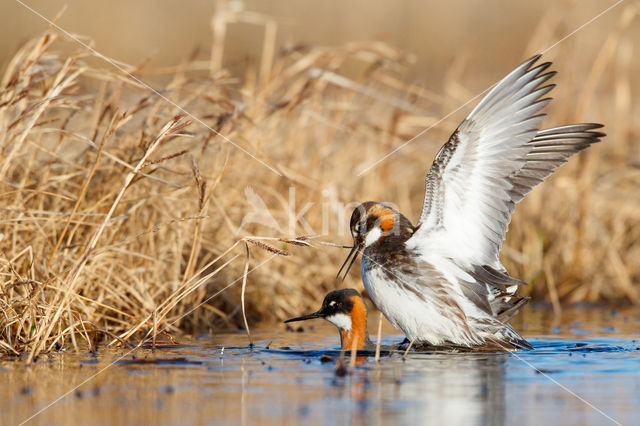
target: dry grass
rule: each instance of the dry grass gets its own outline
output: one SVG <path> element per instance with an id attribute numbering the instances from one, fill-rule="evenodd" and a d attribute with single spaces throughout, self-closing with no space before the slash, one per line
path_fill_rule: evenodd
<path id="1" fill-rule="evenodd" d="M 346 228 L 351 204 L 370 199 L 393 202 L 414 219 L 422 202 L 423 176 L 436 150 L 462 117 L 453 116 L 399 152 L 360 178 L 355 174 L 433 123 L 474 94 L 459 83 L 470 71 L 468 64 L 456 63 L 442 93 L 432 94 L 405 83 L 404 75 L 412 57 L 379 42 L 352 44 L 342 48 L 298 47 L 276 53 L 273 23 L 266 22 L 264 54 L 259 64 L 237 79 L 218 69 L 224 48 L 215 45 L 211 61 L 188 60 L 172 69 L 127 68 L 128 75 L 97 59 L 89 51 L 50 32 L 24 46 L 9 63 L 0 86 L 0 184 L 2 200 L 0 239 L 0 347 L 7 353 L 38 352 L 105 341 L 126 343 L 130 339 L 207 328 L 221 329 L 286 317 L 317 306 L 326 292 L 339 285 L 333 279 L 345 252 L 320 241 L 350 243 Z M 565 80 L 557 89 L 548 125 L 580 121 L 602 121 L 610 137 L 572 162 L 519 205 L 502 256 L 512 274 L 531 283 L 526 292 L 553 303 L 584 301 L 640 302 L 640 165 L 636 141 L 640 125 L 633 121 L 631 53 L 627 31 L 636 10 L 628 9 L 584 79 Z M 578 49 L 565 53 L 557 68 L 585 76 Z M 263 202 L 273 218 L 250 223 Z M 243 320 L 240 290 L 246 286 L 247 320 Z M 151 81 L 166 100 L 147 90 L 139 80 Z M 362 287 L 355 272 L 345 285 Z M 312 202 L 301 221 L 291 220 Z M 224 22 L 217 22 L 216 34 L 224 34 Z M 545 29 L 533 37 L 550 37 Z M 295 195 L 294 213 L 288 207 Z"/>

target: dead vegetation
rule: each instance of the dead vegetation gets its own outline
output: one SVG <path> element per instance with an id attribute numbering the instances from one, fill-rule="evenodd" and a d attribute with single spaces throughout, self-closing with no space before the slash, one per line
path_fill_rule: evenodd
<path id="1" fill-rule="evenodd" d="M 262 320 L 277 320 L 316 306 L 328 290 L 340 285 L 333 278 L 346 251 L 321 242 L 350 243 L 347 226 L 352 204 L 371 199 L 393 202 L 414 219 L 421 204 L 426 167 L 461 117 L 451 117 L 365 173 L 357 174 L 432 124 L 474 95 L 459 84 L 447 84 L 445 93 L 432 94 L 406 83 L 403 77 L 412 57 L 377 41 L 334 48 L 297 46 L 276 53 L 273 39 L 265 38 L 265 52 L 259 64 L 237 79 L 220 69 L 222 46 L 214 47 L 211 61 L 188 60 L 168 70 L 107 64 L 88 49 L 51 31 L 25 45 L 7 65 L 0 87 L 0 220 L 0 348 L 9 354 L 30 353 L 107 341 L 125 344 L 131 339 L 208 328 L 233 328 Z M 640 129 L 629 97 L 634 82 L 627 30 L 636 13 L 630 7 L 583 79 L 566 80 L 555 90 L 549 125 L 583 121 L 602 121 L 609 136 L 602 143 L 573 160 L 518 207 L 505 245 L 504 260 L 512 274 L 532 284 L 525 291 L 560 308 L 562 301 L 640 303 L 640 162 L 636 140 Z M 570 73 L 584 65 L 577 52 L 565 52 L 558 67 Z M 240 289 L 246 286 L 246 320 L 242 318 Z M 352 274 L 345 285 L 361 287 L 358 274 Z M 275 31 L 268 22 L 266 35 Z"/>

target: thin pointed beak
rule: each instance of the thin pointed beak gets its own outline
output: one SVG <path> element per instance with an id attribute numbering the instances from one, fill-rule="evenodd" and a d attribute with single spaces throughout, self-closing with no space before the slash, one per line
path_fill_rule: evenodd
<path id="1" fill-rule="evenodd" d="M 348 255 L 345 261 L 338 272 L 336 277 L 339 278 L 342 271 L 348 263 L 348 267 L 347 267 L 343 277 L 342 276 L 342 280 L 343 282 L 348 273 L 356 259 L 357 259 L 360 252 L 360 249 L 358 245 L 354 243 L 354 245 Z"/>
<path id="2" fill-rule="evenodd" d="M 322 317 L 320 311 L 317 312 L 290 319 L 289 319 L 283 322 L 286 323 L 295 322 L 298 321 L 302 321 L 310 319 L 320 318 Z"/>

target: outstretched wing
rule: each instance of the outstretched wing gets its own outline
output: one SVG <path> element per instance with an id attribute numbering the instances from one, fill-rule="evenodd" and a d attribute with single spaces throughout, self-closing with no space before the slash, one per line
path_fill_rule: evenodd
<path id="1" fill-rule="evenodd" d="M 580 124 L 558 127 L 540 131 L 537 127 L 545 116 L 539 113 L 551 99 L 543 98 L 554 86 L 545 84 L 555 73 L 545 71 L 551 63 L 533 66 L 540 56 L 536 56 L 519 66 L 499 82 L 472 111 L 437 154 L 426 178 L 426 188 L 423 208 L 416 232 L 406 244 L 426 254 L 436 250 L 443 257 L 455 258 L 457 262 L 468 265 L 499 265 L 499 252 L 516 204 L 539 183 L 572 155 L 599 141 L 604 134 L 592 130 L 602 127 L 598 124 Z"/>

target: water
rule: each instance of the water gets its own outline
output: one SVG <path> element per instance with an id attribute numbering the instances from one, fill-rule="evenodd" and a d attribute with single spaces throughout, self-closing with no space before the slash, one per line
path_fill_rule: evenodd
<path id="1" fill-rule="evenodd" d="M 352 373 L 342 377 L 336 374 L 338 336 L 334 329 L 318 320 L 311 323 L 304 333 L 285 332 L 283 327 L 255 332 L 255 348 L 248 348 L 246 335 L 226 334 L 181 340 L 182 346 L 157 349 L 140 349 L 132 353 L 119 349 L 101 349 L 98 354 L 55 354 L 43 356 L 33 367 L 16 360 L 0 360 L 0 423 L 17 424 L 26 420 L 68 392 L 66 396 L 30 420 L 29 424 L 78 424 L 97 423 L 140 424 L 298 424 L 304 422 L 319 424 L 513 424 L 637 424 L 640 413 L 640 314 L 636 311 L 617 313 L 602 309 L 583 309 L 569 312 L 556 324 L 550 311 L 528 309 L 516 325 L 536 349 L 510 354 L 484 353 L 411 353 L 404 362 L 400 353 L 384 356 L 378 367 L 372 357 L 360 357 Z M 393 329 L 385 329 L 383 343 L 391 344 L 402 339 Z"/>

